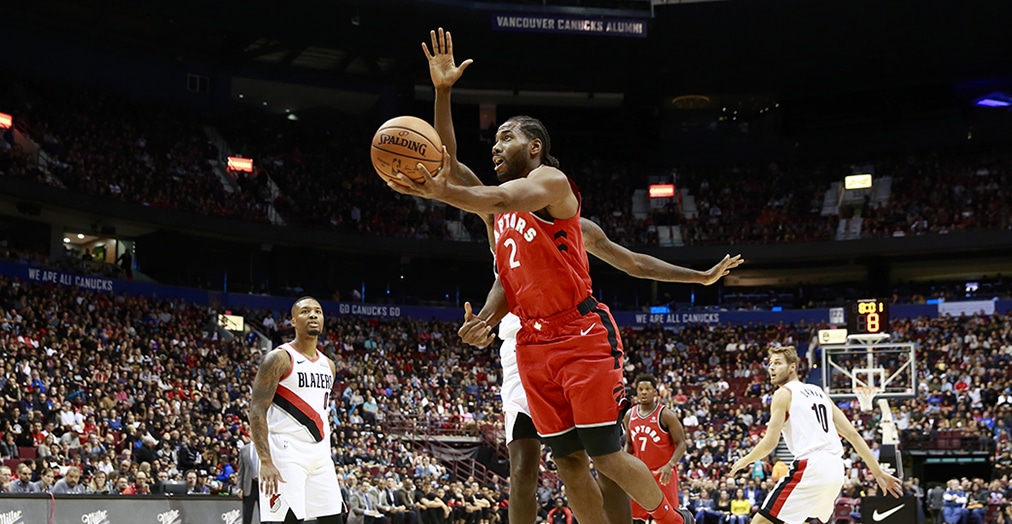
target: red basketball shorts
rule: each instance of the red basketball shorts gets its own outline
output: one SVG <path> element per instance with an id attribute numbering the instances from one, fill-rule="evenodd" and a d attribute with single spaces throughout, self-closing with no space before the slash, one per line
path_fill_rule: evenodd
<path id="1" fill-rule="evenodd" d="M 626 397 L 623 381 L 623 350 L 620 336 L 613 318 L 605 305 L 588 298 L 577 308 L 546 319 L 526 319 L 517 337 L 517 361 L 521 379 L 528 398 L 530 413 L 539 434 L 552 448 L 556 456 L 563 456 L 585 448 L 590 456 L 597 456 L 621 450 L 618 422 L 620 403 Z"/>

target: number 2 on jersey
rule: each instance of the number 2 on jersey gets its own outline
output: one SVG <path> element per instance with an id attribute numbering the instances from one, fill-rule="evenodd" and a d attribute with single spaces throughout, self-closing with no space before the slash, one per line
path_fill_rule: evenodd
<path id="1" fill-rule="evenodd" d="M 816 403 L 812 405 L 812 409 L 815 413 L 815 415 L 824 432 L 829 433 L 829 422 L 828 413 L 827 409 L 825 405 Z"/>
<path id="2" fill-rule="evenodd" d="M 516 260 L 517 248 L 516 241 L 512 238 L 508 238 L 510 239 L 505 240 L 503 244 L 510 248 L 509 266 L 511 269 L 521 266 L 520 262 Z"/>

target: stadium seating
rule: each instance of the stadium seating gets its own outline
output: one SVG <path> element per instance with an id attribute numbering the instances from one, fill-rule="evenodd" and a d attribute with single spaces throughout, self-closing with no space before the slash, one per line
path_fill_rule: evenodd
<path id="1" fill-rule="evenodd" d="M 354 117 L 302 122 L 256 113 L 235 113 L 207 121 L 186 110 L 133 101 L 106 91 L 9 76 L 0 77 L 0 88 L 11 95 L 6 102 L 24 131 L 42 153 L 32 154 L 9 146 L 0 150 L 0 175 L 30 178 L 68 189 L 158 208 L 178 209 L 258 221 L 402 237 L 485 242 L 484 227 L 474 216 L 440 205 L 432 205 L 393 194 L 373 172 L 364 148 L 375 124 Z M 596 158 L 593 152 L 570 151 L 564 160 L 567 171 L 578 181 L 584 198 L 584 215 L 598 222 L 610 236 L 634 245 L 683 245 L 795 243 L 843 239 L 941 234 L 976 229 L 1009 229 L 1010 184 L 1003 183 L 1009 168 L 1007 148 L 967 149 L 943 155 L 931 152 L 868 162 L 882 182 L 863 200 L 850 201 L 836 197 L 839 181 L 851 172 L 850 164 L 691 165 L 650 168 Z M 665 178 L 674 172 L 681 198 L 646 212 L 644 188 L 650 176 Z M 224 157 L 234 152 L 254 159 L 255 173 L 223 175 Z"/>

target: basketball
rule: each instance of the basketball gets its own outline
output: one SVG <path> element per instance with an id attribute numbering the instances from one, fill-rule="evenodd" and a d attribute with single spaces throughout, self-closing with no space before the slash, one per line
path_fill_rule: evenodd
<path id="1" fill-rule="evenodd" d="M 379 175 L 385 179 L 395 178 L 399 171 L 416 182 L 424 183 L 424 175 L 416 165 L 421 162 L 433 175 L 442 165 L 442 144 L 437 132 L 430 124 L 421 119 L 410 116 L 400 116 L 389 120 L 380 126 L 373 138 L 371 146 L 371 158 L 373 166 Z"/>

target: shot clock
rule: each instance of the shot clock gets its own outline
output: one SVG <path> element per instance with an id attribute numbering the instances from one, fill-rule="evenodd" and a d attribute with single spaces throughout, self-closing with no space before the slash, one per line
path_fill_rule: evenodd
<path id="1" fill-rule="evenodd" d="M 876 334 L 889 332 L 889 315 L 887 303 L 879 299 L 863 299 L 850 303 L 847 314 L 847 329 L 850 334 Z"/>

